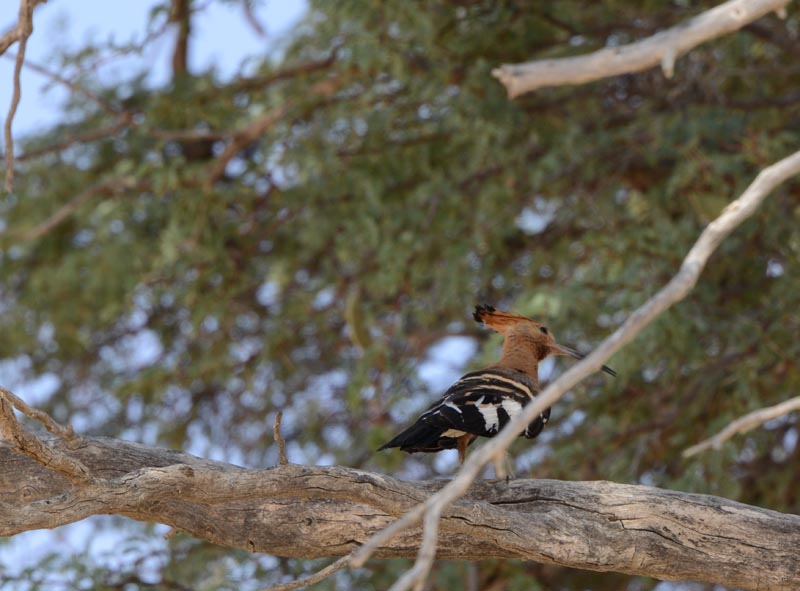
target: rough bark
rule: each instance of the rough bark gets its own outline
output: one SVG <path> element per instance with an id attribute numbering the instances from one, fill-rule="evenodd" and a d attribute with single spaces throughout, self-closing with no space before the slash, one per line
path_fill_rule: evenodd
<path id="1" fill-rule="evenodd" d="M 191 535 L 224 546 L 283 556 L 311 558 L 344 555 L 445 484 L 441 481 L 405 482 L 383 475 L 341 467 L 281 466 L 263 470 L 251 470 L 195 457 L 189 454 L 106 438 L 83 438 L 69 443 L 53 437 L 43 439 L 48 446 L 83 463 L 95 478 L 77 486 L 8 445 L 0 444 L 0 535 L 8 536 L 31 529 L 51 528 L 99 514 L 117 514 L 143 521 L 165 523 Z M 800 518 L 711 496 L 604 482 L 566 482 L 547 480 L 479 481 L 443 514 L 437 555 L 442 558 L 473 559 L 492 557 L 518 558 L 585 569 L 647 575 L 662 579 L 695 579 L 748 589 L 797 590 L 800 579 Z M 414 556 L 419 546 L 420 529 L 411 529 L 381 548 L 377 555 L 385 557 Z"/>

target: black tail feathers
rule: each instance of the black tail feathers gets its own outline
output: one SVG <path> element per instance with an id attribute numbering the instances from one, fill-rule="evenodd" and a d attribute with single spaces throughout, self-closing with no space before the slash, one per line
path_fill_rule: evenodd
<path id="1" fill-rule="evenodd" d="M 442 445 L 442 437 L 443 433 L 442 429 L 422 422 L 417 422 L 377 449 L 377 451 L 397 447 L 404 451 L 409 453 L 418 452 L 433 452 L 449 448 Z"/>

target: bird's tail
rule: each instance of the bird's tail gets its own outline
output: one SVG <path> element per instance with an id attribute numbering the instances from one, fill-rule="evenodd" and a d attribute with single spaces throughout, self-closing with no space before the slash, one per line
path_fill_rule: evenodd
<path id="1" fill-rule="evenodd" d="M 443 430 L 439 427 L 421 422 L 417 422 L 397 435 L 387 443 L 379 447 L 377 451 L 396 447 L 402 450 L 410 453 L 417 452 L 432 452 L 447 448 L 442 446 L 442 440 Z"/>

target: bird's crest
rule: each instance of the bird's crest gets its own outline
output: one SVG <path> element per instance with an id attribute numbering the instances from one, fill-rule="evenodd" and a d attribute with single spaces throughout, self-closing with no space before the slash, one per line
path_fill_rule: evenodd
<path id="1" fill-rule="evenodd" d="M 523 337 L 524 347 L 534 348 L 536 361 L 540 361 L 549 355 L 559 355 L 568 356 L 579 360 L 586 357 L 574 349 L 557 343 L 553 335 L 545 325 L 534 320 L 516 313 L 499 310 L 490 305 L 482 304 L 475 307 L 473 317 L 477 322 L 485 324 L 497 332 L 507 337 L 503 357 L 499 363 L 503 363 L 508 355 L 519 355 L 519 348 L 508 340 Z M 616 376 L 616 371 L 604 365 L 600 368 L 609 375 Z"/>
<path id="2" fill-rule="evenodd" d="M 538 322 L 522 315 L 510 312 L 495 309 L 495 307 L 485 304 L 475 306 L 473 317 L 477 322 L 485 324 L 497 332 L 503 334 L 523 323 L 531 324 L 537 327 L 542 326 Z"/>

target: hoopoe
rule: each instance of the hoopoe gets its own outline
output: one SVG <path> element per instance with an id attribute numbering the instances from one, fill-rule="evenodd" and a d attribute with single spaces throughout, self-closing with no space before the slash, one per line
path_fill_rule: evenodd
<path id="1" fill-rule="evenodd" d="M 485 324 L 505 337 L 500 361 L 483 369 L 468 373 L 455 383 L 409 427 L 378 449 L 397 448 L 407 452 L 436 452 L 447 449 L 457 448 L 459 465 L 464 461 L 467 447 L 479 436 L 492 438 L 539 393 L 538 364 L 550 355 L 564 355 L 579 359 L 585 357 L 575 350 L 557 343 L 548 328 L 535 320 L 514 313 L 498 310 L 488 305 L 478 305 L 473 314 L 475 321 Z M 549 407 L 532 421 L 521 435 L 531 439 L 537 437 L 550 418 Z M 601 370 L 613 376 L 617 374 L 606 365 Z M 495 471 L 500 478 L 499 465 L 495 462 Z"/>

